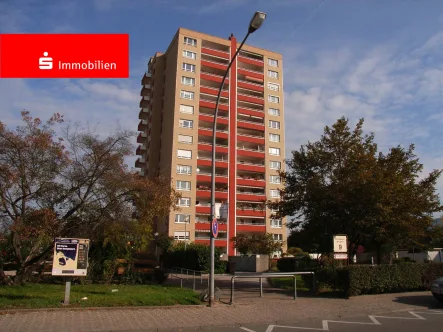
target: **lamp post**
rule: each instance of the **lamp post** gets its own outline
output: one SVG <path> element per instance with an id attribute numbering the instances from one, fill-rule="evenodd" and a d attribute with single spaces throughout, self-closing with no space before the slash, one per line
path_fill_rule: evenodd
<path id="1" fill-rule="evenodd" d="M 252 33 L 259 29 L 266 17 L 265 13 L 256 11 L 250 22 L 247 33 L 234 55 L 231 59 L 229 63 L 220 85 L 216 101 L 216 104 L 214 114 L 213 128 L 212 145 L 212 153 L 211 162 L 212 166 L 211 189 L 211 222 L 216 215 L 215 210 L 215 166 L 216 128 L 219 103 L 224 84 L 225 81 L 233 62 L 249 36 Z M 212 307 L 214 303 L 214 266 L 215 244 L 214 237 L 211 229 L 210 236 L 210 267 L 209 300 L 209 306 Z"/>

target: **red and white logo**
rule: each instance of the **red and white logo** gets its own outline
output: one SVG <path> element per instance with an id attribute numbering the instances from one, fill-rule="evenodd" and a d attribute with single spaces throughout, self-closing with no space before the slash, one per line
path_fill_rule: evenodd
<path id="1" fill-rule="evenodd" d="M 129 78 L 129 34 L 0 34 L 0 78 Z"/>

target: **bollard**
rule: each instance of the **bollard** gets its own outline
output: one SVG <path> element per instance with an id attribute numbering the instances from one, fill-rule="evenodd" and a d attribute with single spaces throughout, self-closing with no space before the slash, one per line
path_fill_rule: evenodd
<path id="1" fill-rule="evenodd" d="M 296 283 L 296 275 L 294 275 L 294 300 L 295 300 L 297 296 Z"/>
<path id="2" fill-rule="evenodd" d="M 232 277 L 231 282 L 231 293 L 230 304 L 233 304 L 234 294 L 234 281 L 235 277 L 236 276 Z"/>
<path id="3" fill-rule="evenodd" d="M 260 297 L 263 297 L 263 288 L 262 279 L 260 276 L 259 280 L 260 278 Z"/>
<path id="4" fill-rule="evenodd" d="M 316 293 L 316 278 L 315 273 L 312 273 L 313 278 L 312 278 L 313 280 L 313 284 L 312 289 L 314 296 Z"/>

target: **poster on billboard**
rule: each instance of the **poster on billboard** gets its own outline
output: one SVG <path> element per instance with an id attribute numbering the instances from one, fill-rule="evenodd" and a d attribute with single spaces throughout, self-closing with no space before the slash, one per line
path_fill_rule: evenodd
<path id="1" fill-rule="evenodd" d="M 55 238 L 52 275 L 57 276 L 86 276 L 87 272 L 88 263 L 89 239 L 63 238 Z"/>

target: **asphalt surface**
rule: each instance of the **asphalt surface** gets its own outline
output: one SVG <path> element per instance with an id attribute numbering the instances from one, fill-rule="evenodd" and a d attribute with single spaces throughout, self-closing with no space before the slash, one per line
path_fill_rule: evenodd
<path id="1" fill-rule="evenodd" d="M 198 331 L 225 332 L 271 332 L 308 331 L 359 332 L 390 332 L 394 331 L 409 332 L 443 332 L 443 309 L 434 310 L 424 309 L 419 310 L 401 311 L 393 313 L 391 312 L 384 314 L 359 316 L 341 320 L 334 319 L 330 320 L 326 319 L 308 319 L 266 324 L 257 324 L 214 326 L 178 329 L 158 329 L 162 332 L 179 331 L 183 332 Z"/>

